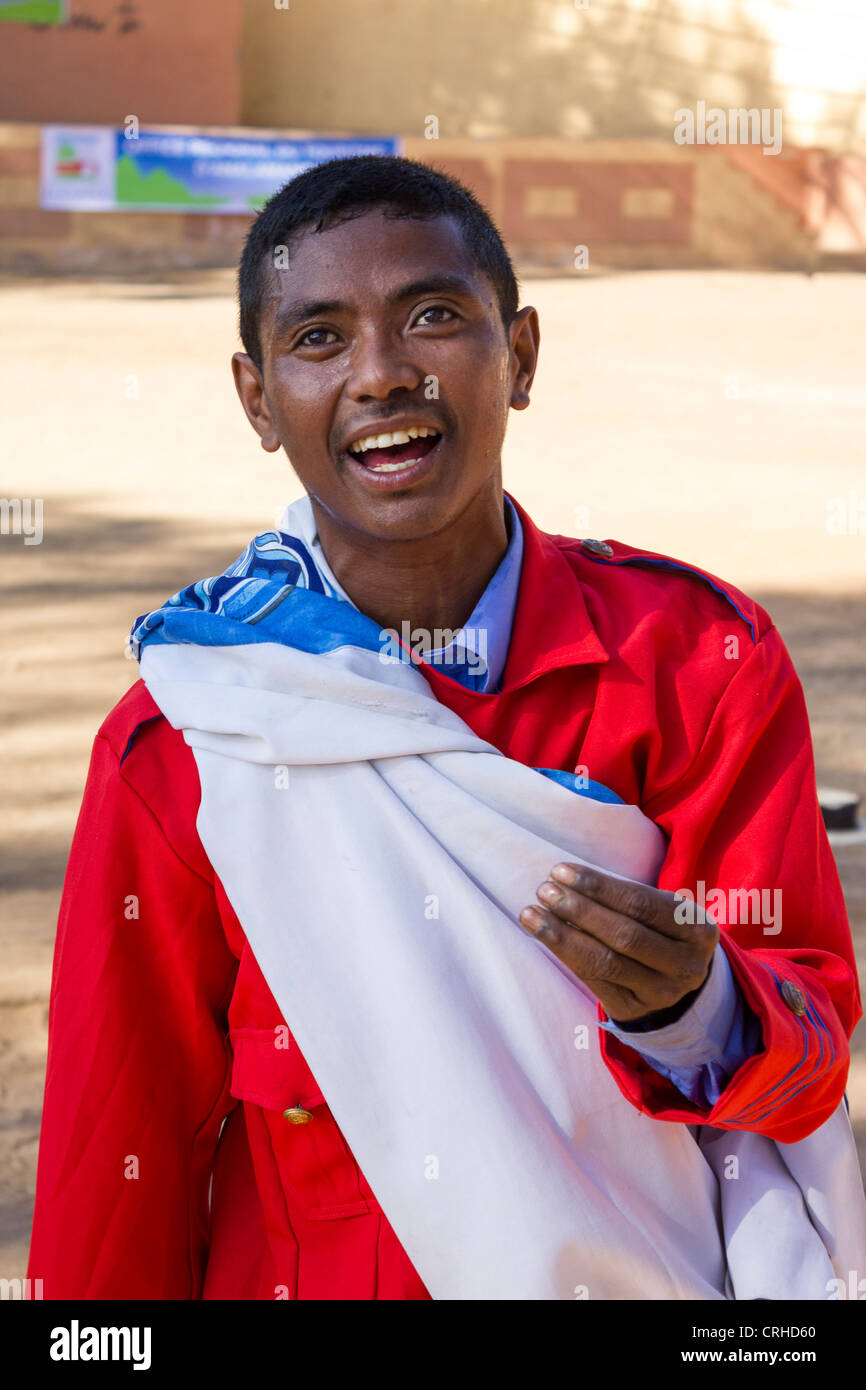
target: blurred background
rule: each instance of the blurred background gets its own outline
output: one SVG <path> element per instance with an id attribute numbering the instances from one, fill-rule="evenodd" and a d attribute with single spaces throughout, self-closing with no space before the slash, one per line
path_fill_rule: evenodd
<path id="1" fill-rule="evenodd" d="M 65 863 L 95 729 L 138 672 L 122 655 L 131 620 L 191 580 L 218 572 L 302 490 L 286 458 L 263 453 L 237 402 L 229 366 L 238 341 L 233 271 L 255 208 L 299 168 L 345 149 L 392 148 L 457 173 L 492 210 L 516 262 L 524 301 L 539 308 L 543 343 L 531 409 L 512 417 L 504 460 L 506 485 L 542 527 L 565 534 L 612 538 L 688 560 L 750 591 L 773 615 L 805 684 L 821 785 L 848 793 L 848 823 L 831 834 L 862 966 L 866 934 L 866 829 L 855 802 L 866 794 L 866 385 L 863 368 L 866 284 L 866 15 L 861 0 L 692 0 L 184 0 L 0 0 L 0 586 L 0 733 L 5 784 L 0 873 L 0 1087 L 0 1275 L 25 1274 L 43 1080 L 52 946 Z M 848 1100 L 866 1159 L 866 1029 L 856 1032 Z"/>

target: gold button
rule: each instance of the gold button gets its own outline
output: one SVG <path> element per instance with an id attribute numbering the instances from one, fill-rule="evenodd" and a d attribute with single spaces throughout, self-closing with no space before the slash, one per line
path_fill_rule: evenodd
<path id="1" fill-rule="evenodd" d="M 788 1006 L 796 1015 L 801 1016 L 805 1015 L 807 1011 L 807 1003 L 803 993 L 793 982 L 785 980 L 782 984 L 781 990 L 782 996 Z"/>
<path id="2" fill-rule="evenodd" d="M 580 544 L 590 553 L 608 558 L 612 557 L 614 553 L 613 549 L 608 543 L 594 539 L 583 539 Z"/>
<path id="3" fill-rule="evenodd" d="M 313 1114 L 299 1105 L 283 1110 L 283 1117 L 293 1124 L 305 1124 L 312 1120 Z"/>

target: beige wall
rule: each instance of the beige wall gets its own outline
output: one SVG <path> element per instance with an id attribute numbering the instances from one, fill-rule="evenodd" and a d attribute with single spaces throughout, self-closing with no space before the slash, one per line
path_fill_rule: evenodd
<path id="1" fill-rule="evenodd" d="M 826 7 L 818 0 L 798 0 L 790 10 L 776 0 L 590 0 L 584 10 L 568 0 L 289 0 L 289 9 L 276 9 L 270 0 L 244 0 L 242 121 L 251 124 L 420 136 L 427 116 L 438 116 L 441 137 L 671 138 L 674 111 L 702 99 L 710 105 L 767 107 L 784 111 L 785 144 L 854 152 L 866 150 L 866 6 L 843 0 Z"/>
<path id="2" fill-rule="evenodd" d="M 258 125 L 286 129 L 422 135 L 427 117 L 437 116 L 442 139 L 564 136 L 571 139 L 670 139 L 676 109 L 703 100 L 709 105 L 782 108 L 786 145 L 866 154 L 866 7 L 861 0 L 798 0 L 789 7 L 780 0 L 588 0 L 586 9 L 569 0 L 284 0 L 197 0 L 70 0 L 68 24 L 58 27 L 0 25 L 0 120 L 118 124 L 130 113 L 146 124 Z"/>
<path id="3" fill-rule="evenodd" d="M 676 110 L 702 100 L 711 105 L 783 109 L 785 145 L 866 154 L 866 6 L 859 0 L 798 0 L 790 7 L 777 0 L 588 0 L 586 9 L 569 0 L 284 0 L 193 0 L 70 0 L 69 22 L 59 27 L 0 25 L 0 120 L 117 124 L 133 113 L 145 124 L 257 125 L 286 129 L 423 136 L 426 118 L 436 116 L 442 139 L 558 136 L 573 139 L 670 139 Z"/>

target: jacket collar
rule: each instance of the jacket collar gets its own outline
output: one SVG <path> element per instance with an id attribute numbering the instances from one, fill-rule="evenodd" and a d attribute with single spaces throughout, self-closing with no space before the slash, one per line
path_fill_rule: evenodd
<path id="1" fill-rule="evenodd" d="M 523 529 L 523 553 L 517 601 L 507 656 L 499 694 L 513 691 L 558 668 L 607 662 L 609 657 L 591 621 L 578 577 L 555 538 L 539 529 L 512 495 L 508 492 Z M 424 664 L 423 673 L 435 692 L 440 683 L 453 691 L 457 683 L 434 665 Z M 471 702 L 498 698 L 498 694 L 474 691 L 461 687 L 462 694 Z"/>
<path id="2" fill-rule="evenodd" d="M 515 689 L 552 670 L 568 666 L 608 662 L 609 656 L 590 618 L 578 576 L 553 536 L 540 530 L 509 492 L 523 528 L 524 549 L 517 605 L 501 690 Z"/>

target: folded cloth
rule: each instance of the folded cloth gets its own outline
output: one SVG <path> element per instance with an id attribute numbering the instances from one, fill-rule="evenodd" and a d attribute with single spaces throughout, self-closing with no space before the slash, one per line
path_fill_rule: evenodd
<path id="1" fill-rule="evenodd" d="M 594 994 L 515 920 L 553 864 L 563 859 L 588 863 L 627 878 L 654 883 L 664 854 L 664 836 L 636 807 L 576 795 L 564 784 L 502 755 L 437 700 L 413 663 L 386 659 L 377 625 L 329 593 L 311 555 L 312 515 L 307 499 L 287 511 L 281 531 L 257 538 L 226 575 L 193 586 L 135 624 L 132 639 L 147 686 L 165 716 L 194 750 L 202 787 L 198 832 L 282 1013 L 376 1196 L 433 1299 L 720 1299 L 739 1296 L 724 1248 L 743 1229 L 736 1260 L 763 1297 L 823 1297 L 853 1247 L 837 1234 L 839 1211 L 824 1212 L 833 1233 L 817 1230 L 791 1167 L 744 1163 L 735 1200 L 741 1203 L 756 1174 L 800 1203 L 788 1250 L 798 1259 L 796 1296 L 783 1286 L 785 1229 L 774 1231 L 774 1259 L 766 1261 L 766 1232 L 730 1207 L 726 1142 L 749 1140 L 777 1152 L 770 1140 L 713 1130 L 704 1149 L 688 1127 L 641 1115 L 621 1094 L 599 1055 Z"/>

